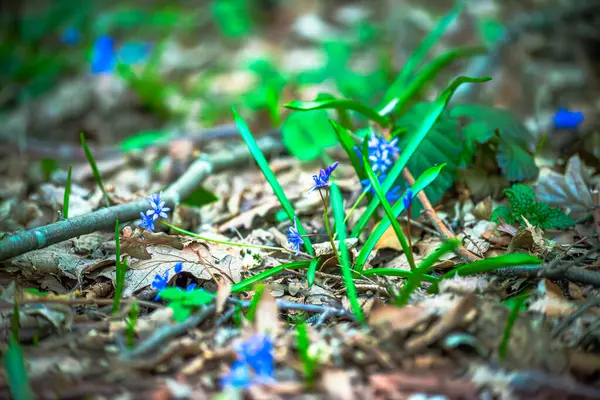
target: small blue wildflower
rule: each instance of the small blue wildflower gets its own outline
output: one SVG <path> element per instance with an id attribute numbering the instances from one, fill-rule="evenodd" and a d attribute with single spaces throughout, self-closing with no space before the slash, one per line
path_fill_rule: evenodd
<path id="1" fill-rule="evenodd" d="M 222 378 L 221 382 L 224 387 L 235 388 L 249 388 L 253 383 L 262 384 L 267 384 L 275 382 L 274 374 L 275 370 L 273 354 L 273 343 L 269 336 L 265 335 L 254 335 L 242 343 L 237 350 L 237 355 L 238 359 L 232 366 L 230 373 Z"/>
<path id="2" fill-rule="evenodd" d="M 395 138 L 388 142 L 385 138 L 376 135 L 372 133 L 368 140 L 368 158 L 373 170 L 375 173 L 386 174 L 388 170 L 392 167 L 394 161 L 397 157 L 399 153 L 398 142 L 398 138 Z M 362 162 L 362 155 L 359 147 L 354 148 Z"/>
<path id="3" fill-rule="evenodd" d="M 182 262 L 179 262 L 175 264 L 173 268 L 175 273 L 176 274 L 180 273 L 182 270 Z"/>
<path id="4" fill-rule="evenodd" d="M 561 107 L 555 114 L 553 117 L 554 129 L 576 129 L 584 120 L 584 114 L 581 112 L 574 112 L 570 111 L 565 108 Z"/>
<path id="5" fill-rule="evenodd" d="M 300 252 L 300 248 L 303 244 L 303 240 L 297 229 L 297 224 L 296 217 L 294 217 L 294 226 L 290 226 L 290 227 L 287 234 L 288 239 L 288 243 L 290 244 L 291 249 L 295 251 L 295 255 L 297 256 Z"/>
<path id="6" fill-rule="evenodd" d="M 71 26 L 68 26 L 62 33 L 61 38 L 61 42 L 68 45 L 75 45 L 79 42 L 81 38 L 81 34 L 75 27 Z"/>
<path id="7" fill-rule="evenodd" d="M 389 203 L 393 203 L 401 197 L 399 193 L 400 187 L 396 186 L 390 189 L 386 194 L 386 199 Z M 363 192 L 366 191 L 370 192 L 373 196 L 377 196 L 376 195 L 375 191 L 371 184 L 369 179 L 364 179 L 360 181 L 360 182 L 363 187 Z M 386 175 L 381 175 L 377 177 L 380 184 L 386 179 Z"/>
<path id="8" fill-rule="evenodd" d="M 154 220 L 151 216 L 147 215 L 140 211 L 140 215 L 142 220 L 142 222 L 138 225 L 144 229 L 154 232 L 155 231 Z"/>
<path id="9" fill-rule="evenodd" d="M 410 206 L 412 202 L 414 195 L 413 191 L 409 188 L 406 192 L 404 196 L 402 197 L 402 201 L 405 209 L 408 209 Z"/>
<path id="10" fill-rule="evenodd" d="M 336 161 L 330 166 L 325 169 L 321 169 L 318 175 L 313 175 L 313 179 L 316 184 L 308 191 L 314 191 L 312 190 L 324 188 L 329 186 L 329 180 L 332 172 L 335 170 L 339 163 Z"/>
<path id="11" fill-rule="evenodd" d="M 91 66 L 91 71 L 93 75 L 112 73 L 116 67 L 116 55 L 114 41 L 112 37 L 106 35 L 102 35 L 95 39 L 93 46 L 93 50 Z"/>
<path id="12" fill-rule="evenodd" d="M 164 274 L 163 275 L 157 274 L 155 275 L 154 280 L 151 285 L 151 287 L 159 291 L 160 293 L 160 290 L 165 289 L 169 281 L 169 270 L 166 270 Z M 155 301 L 160 298 L 160 294 L 158 292 L 154 299 Z"/>
<path id="13" fill-rule="evenodd" d="M 171 209 L 165 206 L 165 201 L 161 201 L 162 191 L 158 194 L 152 194 L 149 198 L 148 196 L 147 200 L 152 208 L 145 213 L 156 221 L 160 217 L 164 219 L 168 217 L 167 213 Z"/>
<path id="14" fill-rule="evenodd" d="M 117 58 L 121 63 L 129 65 L 146 62 L 149 57 L 152 46 L 151 44 L 142 42 L 129 42 L 122 45 L 118 52 Z"/>
<path id="15" fill-rule="evenodd" d="M 186 286 L 186 292 L 190 292 L 195 290 L 197 286 L 197 284 L 195 283 L 191 283 Z"/>

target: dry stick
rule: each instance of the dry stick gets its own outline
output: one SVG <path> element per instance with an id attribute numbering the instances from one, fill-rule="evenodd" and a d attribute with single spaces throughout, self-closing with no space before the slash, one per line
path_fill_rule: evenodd
<path id="1" fill-rule="evenodd" d="M 599 289 L 600 285 L 600 272 L 571 267 L 567 268 L 548 268 L 546 263 L 539 265 L 531 265 L 498 269 L 494 273 L 501 276 L 507 276 L 533 278 L 540 278 L 544 277 L 556 280 L 565 279 L 572 282 L 575 282 L 593 286 Z"/>
<path id="2" fill-rule="evenodd" d="M 131 221 L 139 218 L 140 213 L 148 209 L 147 200 L 143 199 L 134 202 L 101 209 L 91 213 L 12 235 L 0 241 L 0 261 L 6 260 L 19 255 L 55 244 L 78 236 L 113 227 L 116 220 L 123 221 Z M 250 155 L 245 144 L 236 146 L 199 159 L 192 164 L 185 173 L 164 192 L 162 197 L 169 206 L 173 207 L 187 197 L 214 171 L 220 171 L 230 167 L 242 165 L 248 162 Z M 258 139 L 258 144 L 263 152 L 268 155 L 284 151 L 284 147 L 281 141 L 269 136 Z"/>
<path id="3" fill-rule="evenodd" d="M 449 240 L 457 238 L 446 226 L 437 214 L 424 191 L 420 191 L 418 195 L 419 200 L 423 206 L 425 212 L 429 218 L 431 223 L 435 226 L 437 230 L 444 238 Z M 481 258 L 469 251 L 460 244 L 459 247 L 455 250 L 456 254 L 470 262 L 481 260 Z M 404 177 L 410 186 L 414 185 L 415 181 L 414 177 L 408 169 L 404 167 L 403 173 Z"/>

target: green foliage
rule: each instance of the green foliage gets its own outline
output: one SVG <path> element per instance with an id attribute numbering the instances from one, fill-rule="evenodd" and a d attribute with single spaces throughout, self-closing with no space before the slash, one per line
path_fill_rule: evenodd
<path id="1" fill-rule="evenodd" d="M 319 157 L 326 148 L 336 145 L 337 141 L 335 133 L 331 129 L 327 112 L 323 110 L 313 110 L 306 112 L 292 112 L 286 119 L 282 127 L 282 139 L 284 144 L 291 154 L 303 161 L 310 161 Z"/>
<path id="2" fill-rule="evenodd" d="M 139 150 L 158 145 L 163 143 L 167 143 L 171 139 L 168 134 L 163 131 L 144 131 L 128 137 L 121 142 L 120 145 L 121 150 L 125 153 L 129 153 L 134 151 Z"/>
<path id="3" fill-rule="evenodd" d="M 317 370 L 317 361 L 309 354 L 310 340 L 307 327 L 305 323 L 301 323 L 296 326 L 297 336 L 297 346 L 300 358 L 302 363 L 305 381 L 309 388 L 312 388 L 314 384 Z"/>
<path id="4" fill-rule="evenodd" d="M 247 320 L 251 322 L 254 321 L 258 305 L 262 297 L 265 288 L 264 284 L 258 284 L 255 288 L 255 292 L 251 300 L 246 316 Z"/>
<path id="5" fill-rule="evenodd" d="M 252 60 L 247 69 L 251 72 L 258 78 L 256 83 L 249 92 L 245 93 L 242 97 L 244 105 L 254 110 L 260 110 L 267 109 L 270 115 L 272 126 L 280 126 L 280 116 L 279 97 L 288 80 L 277 68 L 277 67 L 271 60 L 265 59 Z"/>
<path id="6" fill-rule="evenodd" d="M 380 238 L 390 226 L 390 220 L 387 216 L 383 219 L 382 219 L 368 238 L 356 259 L 355 266 L 356 271 L 362 271 L 370 253 Z M 411 188 L 415 197 L 419 194 L 418 193 L 432 183 L 437 177 L 444 166 L 444 165 L 432 167 L 426 171 L 416 180 L 414 185 Z M 397 201 L 392 208 L 394 219 L 398 217 L 404 209 L 403 201 Z"/>
<path id="7" fill-rule="evenodd" d="M 135 330 L 139 314 L 139 307 L 137 302 L 133 299 L 129 312 L 128 317 L 126 321 L 126 339 L 127 347 L 131 349 L 134 347 L 135 341 Z"/>
<path id="8" fill-rule="evenodd" d="M 469 136 L 471 145 L 476 141 L 480 143 L 485 143 L 491 140 L 497 147 L 497 162 L 505 177 L 510 181 L 534 180 L 539 172 L 533 157 L 533 153 L 528 149 L 534 144 L 535 138 L 521 122 L 510 112 L 506 110 L 483 106 L 466 104 L 455 107 L 450 111 L 450 116 L 454 118 L 460 118 L 467 121 L 467 132 Z"/>
<path id="9" fill-rule="evenodd" d="M 81 131 L 80 136 L 81 143 L 87 160 L 92 170 L 95 180 L 103 194 L 106 206 L 110 206 L 110 199 L 102 181 L 101 175 L 94 158 L 87 144 L 84 133 Z"/>
<path id="10" fill-rule="evenodd" d="M 366 173 L 359 157 L 354 149 L 356 144 L 353 138 L 346 128 L 345 128 L 334 120 L 328 120 L 333 128 L 339 142 L 349 159 L 356 173 L 360 180 L 366 179 Z"/>
<path id="11" fill-rule="evenodd" d="M 309 287 L 313 285 L 316 277 L 316 271 L 320 264 L 324 261 L 322 257 L 314 257 L 310 262 L 310 263 L 307 270 L 307 280 Z"/>
<path id="12" fill-rule="evenodd" d="M 397 220 L 397 215 L 394 215 L 392 208 L 386 198 L 385 194 L 382 189 L 376 176 L 371 167 L 368 159 L 363 149 L 363 156 L 362 154 L 363 161 L 368 178 L 378 198 L 381 203 L 395 233 L 408 260 L 411 270 L 415 270 L 416 266 L 413 259 L 412 250 Z M 366 141 L 363 146 L 367 145 Z"/>
<path id="13" fill-rule="evenodd" d="M 3 362 L 6 373 L 8 386 L 13 399 L 19 399 L 30 400 L 34 398 L 33 393 L 30 387 L 23 351 L 19 342 L 19 329 L 20 317 L 18 304 L 15 300 L 13 306 L 13 311 L 11 319 L 11 333 L 8 338 L 8 348 L 4 351 L 3 358 Z"/>
<path id="14" fill-rule="evenodd" d="M 68 171 L 63 200 L 63 210 L 62 215 L 64 219 L 68 219 L 69 207 L 70 196 L 71 190 L 72 166 L 73 165 L 70 165 Z"/>
<path id="15" fill-rule="evenodd" d="M 339 109 L 355 111 L 383 126 L 389 125 L 389 119 L 381 115 L 374 109 L 364 104 L 354 100 L 346 99 L 334 99 L 328 98 L 328 99 L 309 101 L 308 102 L 296 100 L 293 101 L 284 105 L 284 107 L 294 110 L 307 111 L 326 109 Z"/>
<path id="16" fill-rule="evenodd" d="M 231 293 L 238 293 L 246 290 L 250 288 L 257 283 L 262 281 L 268 278 L 276 275 L 286 270 L 295 269 L 299 269 L 308 268 L 310 263 L 307 261 L 301 261 L 297 262 L 293 262 L 279 265 L 257 274 L 252 276 L 233 285 L 232 284 Z"/>
<path id="17" fill-rule="evenodd" d="M 364 323 L 364 318 L 354 283 L 346 241 L 346 228 L 344 220 L 344 209 L 342 196 L 337 183 L 333 182 L 330 187 L 331 206 L 334 218 L 337 237 L 339 244 L 339 262 L 341 267 L 342 275 L 346 288 L 346 293 L 348 297 L 350 304 L 352 310 L 360 322 Z"/>
<path id="18" fill-rule="evenodd" d="M 43 158 L 40 162 L 41 167 L 43 175 L 44 175 L 44 180 L 47 181 L 49 180 L 53 172 L 57 170 L 59 166 L 58 161 L 55 159 L 47 158 Z"/>
<path id="19" fill-rule="evenodd" d="M 205 189 L 202 187 L 198 187 L 187 197 L 182 201 L 182 205 L 183 204 L 194 207 L 200 207 L 214 202 L 219 199 L 217 195 L 210 191 Z"/>
<path id="20" fill-rule="evenodd" d="M 185 291 L 177 287 L 168 287 L 159 291 L 160 298 L 167 301 L 169 306 L 173 311 L 173 320 L 180 322 L 185 321 L 191 314 L 194 311 L 201 307 L 211 303 L 215 297 L 213 294 L 201 289 L 189 291 Z"/>
<path id="21" fill-rule="evenodd" d="M 358 276 L 370 277 L 373 276 L 395 276 L 405 278 L 410 278 L 414 276 L 412 271 L 401 270 L 397 268 L 372 268 L 355 274 Z M 431 275 L 424 274 L 420 277 L 422 281 L 425 281 L 430 283 L 434 283 L 439 282 L 437 278 Z"/>
<path id="22" fill-rule="evenodd" d="M 127 271 L 128 263 L 127 259 L 121 260 L 120 246 L 120 242 L 119 221 L 116 219 L 115 226 L 116 256 L 115 290 L 114 295 L 112 311 L 113 315 L 119 312 L 121 299 L 125 282 L 125 275 Z"/>
<path id="23" fill-rule="evenodd" d="M 458 87 L 464 83 L 479 83 L 488 81 L 492 78 L 487 77 L 482 78 L 458 77 L 441 93 L 428 111 L 419 122 L 406 141 L 398 159 L 388 174 L 381 186 L 385 194 L 394 186 L 402 171 L 441 115 L 445 109 L 448 102 Z M 369 220 L 379 205 L 379 199 L 374 197 L 352 231 L 351 238 L 357 238 L 366 226 Z"/>
<path id="24" fill-rule="evenodd" d="M 477 26 L 479 33 L 479 35 L 486 46 L 491 47 L 497 43 L 505 38 L 507 33 L 506 28 L 498 21 L 494 19 L 488 18 L 482 18 L 477 21 Z"/>
<path id="25" fill-rule="evenodd" d="M 543 229 L 565 229 L 575 225 L 575 220 L 558 208 L 551 208 L 547 203 L 535 201 L 535 192 L 529 186 L 522 184 L 514 184 L 511 188 L 504 191 L 509 201 L 510 207 L 502 206 L 497 207 L 493 212 L 491 216 L 492 221 L 500 224 L 500 217 L 507 223 L 511 224 L 518 221 L 522 226 L 526 225 L 524 218 L 530 223 Z"/>
<path id="26" fill-rule="evenodd" d="M 528 297 L 529 293 L 524 293 L 512 299 L 511 303 L 509 306 L 510 310 L 505 327 L 502 339 L 499 348 L 499 359 L 503 362 L 506 358 L 511 333 L 514 325 L 524 305 L 524 304 Z"/>
<path id="27" fill-rule="evenodd" d="M 252 23 L 250 16 L 250 10 L 248 0 L 213 0 L 212 7 L 213 16 L 221 33 L 225 36 L 231 38 L 239 38 L 247 35 L 251 31 Z"/>
<path id="28" fill-rule="evenodd" d="M 240 117 L 234 109 L 232 109 L 235 121 L 238 128 L 251 153 L 269 184 L 272 188 L 282 207 L 286 212 L 291 221 L 296 218 L 297 227 L 298 231 L 302 236 L 307 234 L 300 220 L 296 216 L 294 209 L 270 167 L 265 157 L 253 136 L 245 121 Z M 313 250 L 312 245 L 308 237 L 304 236 L 303 239 L 306 250 L 308 254 L 313 255 Z"/>

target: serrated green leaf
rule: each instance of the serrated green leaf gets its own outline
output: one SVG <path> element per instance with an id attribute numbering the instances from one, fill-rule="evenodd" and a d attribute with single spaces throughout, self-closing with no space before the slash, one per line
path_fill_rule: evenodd
<path id="1" fill-rule="evenodd" d="M 509 201 L 512 212 L 516 220 L 522 220 L 521 216 L 529 217 L 535 204 L 535 192 L 529 186 L 521 184 L 515 184 L 510 189 L 506 189 L 505 193 Z"/>
<path id="2" fill-rule="evenodd" d="M 450 112 L 450 116 L 457 118 L 467 118 L 469 123 L 487 124 L 488 133 L 484 134 L 483 128 L 479 127 L 482 138 L 495 136 L 495 130 L 499 133 L 499 142 L 497 156 L 497 161 L 505 177 L 510 181 L 532 180 L 536 178 L 539 171 L 534 161 L 533 154 L 536 139 L 532 134 L 510 111 L 491 107 L 477 105 L 465 104 L 453 108 Z"/>
<path id="3" fill-rule="evenodd" d="M 342 109 L 355 111 L 384 127 L 389 124 L 389 119 L 381 115 L 371 107 L 357 101 L 349 99 L 323 99 L 325 100 L 307 101 L 294 100 L 284 105 L 284 107 L 294 110 L 305 111 L 329 109 Z"/>
<path id="4" fill-rule="evenodd" d="M 543 229 L 565 229 L 575 225 L 576 221 L 559 208 L 552 208 L 546 203 L 540 202 L 536 202 L 530 211 L 531 220 L 529 221 L 534 225 L 538 225 Z"/>
<path id="5" fill-rule="evenodd" d="M 212 192 L 207 190 L 202 187 L 199 187 L 193 191 L 189 196 L 182 201 L 182 204 L 195 207 L 200 207 L 204 205 L 209 204 L 218 200 L 218 196 Z"/>
<path id="6" fill-rule="evenodd" d="M 292 112 L 285 121 L 282 127 L 282 139 L 284 144 L 291 154 L 302 161 L 310 161 L 315 159 L 321 155 L 324 149 L 333 146 L 337 144 L 337 137 L 330 124 L 327 112 L 323 110 L 314 110 L 303 112 Z"/>
<path id="7" fill-rule="evenodd" d="M 506 206 L 497 206 L 493 211 L 489 219 L 493 222 L 500 224 L 500 218 L 502 218 L 506 223 L 511 224 L 515 222 L 515 218 L 510 208 Z"/>

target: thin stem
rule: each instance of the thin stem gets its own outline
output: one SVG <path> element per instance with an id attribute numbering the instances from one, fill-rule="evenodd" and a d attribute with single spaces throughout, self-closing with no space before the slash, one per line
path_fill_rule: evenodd
<path id="1" fill-rule="evenodd" d="M 158 221 L 173 230 L 179 233 L 199 239 L 210 242 L 227 245 L 240 247 L 255 248 L 267 250 L 279 251 L 295 253 L 291 251 L 282 247 L 265 246 L 261 245 L 248 244 L 226 241 L 211 238 L 199 235 L 194 233 L 175 226 L 168 223 L 162 220 Z"/>
<path id="2" fill-rule="evenodd" d="M 349 211 L 346 215 L 344 219 L 344 223 L 346 223 L 348 219 L 355 210 L 362 200 L 367 194 L 370 188 L 370 184 L 361 194 L 357 199 Z M 337 232 L 335 232 L 333 237 L 335 241 L 337 236 Z"/>
<path id="3" fill-rule="evenodd" d="M 332 235 L 329 223 L 328 216 L 328 195 L 324 197 L 320 188 L 319 189 L 319 193 L 321 197 L 322 201 L 324 205 L 324 213 L 323 213 L 326 230 L 329 237 L 332 248 L 335 255 L 339 262 L 341 262 L 339 254 L 335 245 L 335 243 L 333 235 Z"/>
<path id="4" fill-rule="evenodd" d="M 412 203 L 411 201 L 407 210 L 407 214 L 408 222 L 406 226 L 407 226 L 407 230 L 409 254 L 407 254 L 407 257 L 410 257 L 410 263 L 411 267 L 415 265 L 414 260 L 414 258 L 412 248 L 411 228 L 410 219 L 411 221 L 412 207 Z"/>

